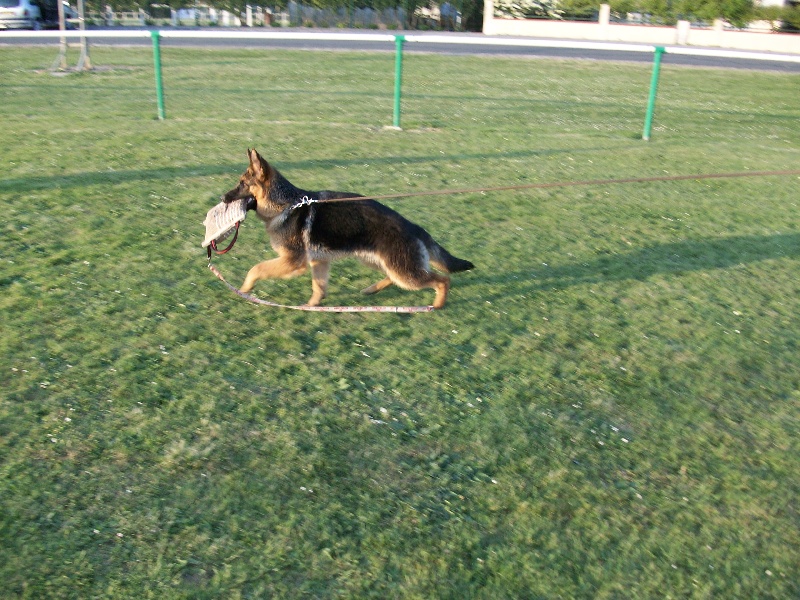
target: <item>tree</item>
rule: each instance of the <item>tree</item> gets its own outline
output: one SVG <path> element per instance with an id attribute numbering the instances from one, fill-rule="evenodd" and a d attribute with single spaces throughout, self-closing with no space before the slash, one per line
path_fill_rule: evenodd
<path id="1" fill-rule="evenodd" d="M 561 13 L 557 7 L 557 0 L 495 0 L 494 6 L 495 14 L 501 16 L 518 19 L 542 17 L 551 18 L 561 18 Z"/>
<path id="2" fill-rule="evenodd" d="M 755 11 L 754 0 L 611 0 L 610 4 L 613 11 L 619 13 L 637 12 L 655 17 L 669 23 L 673 23 L 679 19 L 707 21 L 722 19 L 738 27 L 743 27 L 754 18 Z"/>
<path id="3" fill-rule="evenodd" d="M 673 11 L 678 18 L 695 19 L 710 21 L 717 19 L 723 19 L 737 27 L 743 27 L 754 18 L 754 5 L 753 0 L 682 0 L 676 2 Z"/>
<path id="4" fill-rule="evenodd" d="M 637 12 L 648 15 L 667 23 L 673 23 L 679 19 L 710 21 L 723 19 L 735 26 L 742 27 L 752 20 L 763 19 L 783 24 L 784 28 L 800 29 L 800 8 L 794 3 L 791 7 L 779 8 L 768 13 L 766 8 L 756 8 L 753 0 L 607 0 L 615 14 Z M 591 18 L 596 14 L 602 0 L 495 0 L 495 11 L 497 15 L 513 18 Z M 353 9 L 357 7 L 378 9 L 402 7 L 409 16 L 419 7 L 435 3 L 442 4 L 446 0 L 296 0 L 318 8 L 335 9 L 340 8 Z M 482 28 L 483 0 L 447 0 L 461 13 L 463 29 L 478 31 Z M 198 0 L 202 4 L 235 12 L 243 10 L 246 4 L 285 8 L 290 0 Z M 134 10 L 140 7 L 147 8 L 152 0 L 87 0 L 87 11 L 102 12 L 108 3 L 116 10 Z M 196 0 L 155 0 L 173 8 L 190 7 L 196 4 Z"/>
<path id="5" fill-rule="evenodd" d="M 567 19 L 578 20 L 589 20 L 595 18 L 599 11 L 599 4 L 601 3 L 596 0 L 559 0 L 558 7 L 561 12 L 563 17 Z"/>
<path id="6" fill-rule="evenodd" d="M 774 6 L 756 7 L 755 18 L 759 20 L 769 21 L 774 29 L 791 32 L 795 32 L 800 31 L 800 4 L 795 3 L 794 5 L 784 6 Z"/>

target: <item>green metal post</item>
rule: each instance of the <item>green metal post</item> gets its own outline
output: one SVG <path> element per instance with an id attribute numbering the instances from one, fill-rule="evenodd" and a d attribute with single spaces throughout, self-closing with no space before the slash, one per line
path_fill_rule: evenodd
<path id="1" fill-rule="evenodd" d="M 151 33 L 153 48 L 156 90 L 158 109 L 158 118 L 161 120 L 165 120 L 164 94 L 163 90 L 161 60 L 160 45 L 160 32 L 154 29 Z"/>
<path id="2" fill-rule="evenodd" d="M 405 39 L 404 35 L 397 35 L 395 38 L 396 50 L 395 73 L 394 105 L 393 116 L 393 127 L 400 129 L 401 88 L 402 86 L 402 72 L 403 50 Z"/>
<path id="3" fill-rule="evenodd" d="M 659 46 L 655 48 L 654 60 L 649 97 L 643 133 L 643 141 L 650 141 L 651 131 L 660 74 L 660 69 L 662 57 L 665 51 L 664 47 Z"/>

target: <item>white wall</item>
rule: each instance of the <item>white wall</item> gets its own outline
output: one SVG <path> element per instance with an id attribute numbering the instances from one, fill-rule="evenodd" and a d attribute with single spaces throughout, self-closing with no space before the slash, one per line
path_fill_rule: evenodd
<path id="1" fill-rule="evenodd" d="M 484 0 L 484 19 L 483 34 L 490 35 L 617 42 L 640 43 L 654 45 L 684 45 L 794 54 L 800 54 L 800 35 L 784 34 L 769 32 L 729 31 L 724 29 L 722 22 L 717 22 L 712 29 L 692 28 L 688 22 L 682 21 L 675 27 L 625 25 L 608 22 L 608 11 L 601 10 L 601 21 L 597 23 L 575 22 L 552 20 L 523 20 L 494 18 L 493 0 Z"/>

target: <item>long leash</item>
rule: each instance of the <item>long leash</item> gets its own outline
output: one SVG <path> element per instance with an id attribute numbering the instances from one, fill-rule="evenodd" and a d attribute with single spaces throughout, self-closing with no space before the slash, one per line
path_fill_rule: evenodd
<path id="1" fill-rule="evenodd" d="M 355 196 L 326 199 L 312 199 L 306 196 L 288 209 L 292 210 L 309 204 L 372 200 L 384 200 L 425 196 L 432 196 L 555 188 L 562 187 L 593 186 L 656 182 L 782 176 L 800 176 L 800 168 L 791 170 L 757 171 L 683 175 L 668 175 L 632 178 L 584 180 L 561 182 L 537 183 L 475 188 L 448 189 L 433 191 L 410 192 L 373 196 Z M 331 306 L 284 305 L 265 300 L 244 292 L 229 283 L 211 263 L 212 250 L 218 254 L 224 254 L 231 250 L 238 237 L 240 221 L 235 224 L 236 232 L 228 247 L 223 250 L 218 250 L 214 241 L 208 248 L 208 266 L 212 273 L 232 291 L 249 302 L 272 307 L 314 312 L 353 313 L 360 312 L 412 313 L 433 312 L 433 306 Z"/>
<path id="2" fill-rule="evenodd" d="M 431 191 L 410 192 L 371 196 L 353 196 L 320 200 L 305 199 L 292 207 L 315 203 L 328 203 L 348 201 L 371 200 L 384 200 L 425 196 L 455 195 L 460 194 L 497 192 L 584 186 L 593 186 L 674 181 L 744 178 L 778 176 L 800 176 L 800 168 L 791 170 L 757 171 L 679 175 L 670 175 L 613 179 L 600 179 L 539 183 L 524 184 L 490 187 L 450 189 Z"/>

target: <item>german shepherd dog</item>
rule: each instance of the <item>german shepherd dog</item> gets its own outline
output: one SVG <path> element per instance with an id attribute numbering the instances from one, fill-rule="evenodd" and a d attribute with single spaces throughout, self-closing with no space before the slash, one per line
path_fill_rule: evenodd
<path id="1" fill-rule="evenodd" d="M 471 262 L 453 256 L 441 246 L 421 227 L 409 221 L 396 212 L 374 200 L 354 200 L 326 203 L 327 199 L 364 198 L 357 194 L 329 191 L 307 191 L 295 187 L 254 150 L 248 150 L 250 165 L 241 177 L 238 186 L 225 194 L 223 199 L 226 204 L 238 199 L 247 199 L 248 205 L 266 225 L 271 244 L 279 257 L 258 264 L 250 269 L 241 288 L 242 292 L 250 292 L 257 281 L 270 278 L 291 278 L 304 273 L 310 266 L 312 277 L 312 294 L 306 305 L 318 306 L 326 295 L 331 260 L 353 256 L 368 266 L 383 272 L 387 277 L 363 290 L 366 295 L 379 292 L 393 283 L 404 289 L 415 290 L 432 287 L 436 293 L 433 305 L 438 310 L 445 305 L 450 284 L 449 276 L 431 270 L 430 265 L 445 273 L 459 272 L 475 268 Z"/>

